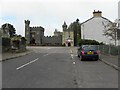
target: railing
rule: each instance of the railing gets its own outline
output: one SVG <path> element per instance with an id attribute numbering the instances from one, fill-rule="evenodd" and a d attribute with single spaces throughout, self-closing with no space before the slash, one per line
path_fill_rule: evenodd
<path id="1" fill-rule="evenodd" d="M 99 49 L 101 53 L 109 55 L 116 55 L 114 56 L 119 55 L 120 55 L 120 46 L 107 45 L 98 45 L 98 51 Z"/>

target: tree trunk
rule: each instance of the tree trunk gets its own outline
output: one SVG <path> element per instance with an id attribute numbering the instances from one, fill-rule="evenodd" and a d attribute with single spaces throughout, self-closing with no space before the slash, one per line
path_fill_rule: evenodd
<path id="1" fill-rule="evenodd" d="M 117 45 L 116 41 L 117 41 L 115 38 L 115 47 Z"/>

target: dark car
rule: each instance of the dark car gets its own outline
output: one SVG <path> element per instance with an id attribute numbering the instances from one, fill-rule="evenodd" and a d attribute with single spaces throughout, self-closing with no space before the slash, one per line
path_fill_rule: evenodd
<path id="1" fill-rule="evenodd" d="M 99 60 L 99 56 L 100 52 L 98 49 L 97 45 L 83 45 L 78 48 L 78 53 L 77 51 L 78 54 L 78 58 L 79 56 L 81 60 Z"/>

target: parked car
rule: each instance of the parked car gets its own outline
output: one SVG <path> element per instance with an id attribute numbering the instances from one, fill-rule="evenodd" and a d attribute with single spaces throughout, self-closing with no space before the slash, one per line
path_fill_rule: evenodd
<path id="1" fill-rule="evenodd" d="M 97 45 L 82 45 L 78 48 L 78 52 L 76 53 L 78 53 L 78 57 L 82 60 L 99 60 L 99 56 L 100 52 L 98 49 Z"/>

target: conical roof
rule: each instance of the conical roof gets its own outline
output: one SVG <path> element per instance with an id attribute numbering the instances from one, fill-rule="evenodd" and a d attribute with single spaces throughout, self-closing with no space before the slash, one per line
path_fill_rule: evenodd
<path id="1" fill-rule="evenodd" d="M 63 23 L 62 27 L 67 27 L 67 25 L 65 21 L 64 20 L 64 25 Z"/>

